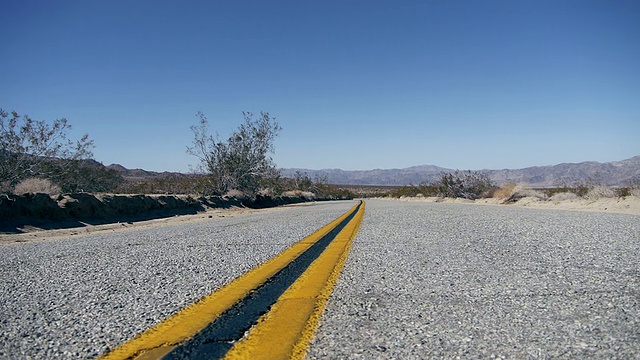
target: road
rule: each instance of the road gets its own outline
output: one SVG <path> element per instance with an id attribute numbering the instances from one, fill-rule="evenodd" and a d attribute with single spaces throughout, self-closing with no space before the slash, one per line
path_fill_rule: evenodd
<path id="1" fill-rule="evenodd" d="M 537 358 L 640 358 L 640 220 L 640 216 L 476 205 L 368 200 L 364 220 L 308 353 L 308 358 L 476 358 L 480 357 Z M 94 358 L 271 257 L 348 210 L 356 202 L 336 202 L 294 207 L 229 218 L 216 218 L 199 223 L 78 236 L 34 243 L 0 246 L 0 358 Z"/>
<path id="2" fill-rule="evenodd" d="M 82 235 L 42 242 L 0 246 L 0 359 L 94 358 L 119 344 L 275 255 L 302 238 L 341 215 L 354 205 L 354 201 L 277 209 L 244 216 L 216 218 L 200 223 L 90 235 Z"/>
<path id="3" fill-rule="evenodd" d="M 640 357 L 640 216 L 473 205 L 384 201 L 367 201 L 367 213 L 309 353 L 310 358 L 416 359 L 423 358 L 615 358 L 628 359 Z"/>

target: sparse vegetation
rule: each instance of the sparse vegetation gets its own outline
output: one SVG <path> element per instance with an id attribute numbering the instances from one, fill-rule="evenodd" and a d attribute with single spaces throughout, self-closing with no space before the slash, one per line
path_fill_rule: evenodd
<path id="1" fill-rule="evenodd" d="M 542 191 L 528 188 L 526 184 L 522 183 L 513 186 L 511 192 L 503 202 L 506 203 L 512 203 L 526 197 L 533 198 L 540 200 L 549 200 L 550 195 Z"/>
<path id="2" fill-rule="evenodd" d="M 243 112 L 244 123 L 225 140 L 221 140 L 218 134 L 214 136 L 208 134 L 208 121 L 204 114 L 200 112 L 197 115 L 200 123 L 191 127 L 194 134 L 192 146 L 187 148 L 187 153 L 196 156 L 200 161 L 198 169 L 208 174 L 210 181 L 209 185 L 211 194 L 221 195 L 232 189 L 236 189 L 248 194 L 254 195 L 267 185 L 271 179 L 279 177 L 279 173 L 269 154 L 274 151 L 273 143 L 281 129 L 280 125 L 267 112 L 262 112 L 258 119 L 254 119 L 252 113 Z"/>
<path id="3" fill-rule="evenodd" d="M 581 182 L 571 186 L 565 186 L 553 188 L 539 189 L 530 189 L 524 184 L 520 184 L 513 189 L 510 195 L 506 198 L 505 203 L 511 203 L 526 197 L 536 198 L 539 200 L 562 201 L 577 199 L 585 199 L 594 200 L 606 198 L 623 198 L 629 196 L 638 196 L 639 192 L 636 193 L 637 189 L 632 186 L 618 187 L 612 187 L 597 185 L 593 185 L 587 182 Z"/>
<path id="4" fill-rule="evenodd" d="M 53 183 L 49 179 L 33 178 L 28 178 L 22 180 L 15 186 L 14 193 L 18 195 L 29 194 L 27 193 L 35 194 L 40 193 L 44 194 L 53 195 L 60 194 L 61 188 Z"/>
<path id="5" fill-rule="evenodd" d="M 115 192 L 123 194 L 175 194 L 192 195 L 207 196 L 210 191 L 211 186 L 209 177 L 203 174 L 192 174 L 188 175 L 180 176 L 158 177 L 141 180 L 133 180 L 125 181 L 116 187 Z"/>
<path id="6" fill-rule="evenodd" d="M 463 198 L 473 200 L 481 198 L 486 198 L 491 196 L 493 192 L 497 187 L 489 178 L 486 174 L 479 172 L 474 172 L 470 171 L 466 172 L 457 172 L 443 174 L 440 180 L 435 185 L 439 194 L 444 197 Z"/>
<path id="7" fill-rule="evenodd" d="M 200 197 L 212 196 L 211 191 L 211 178 L 206 174 L 177 174 L 166 177 L 159 177 L 125 181 L 116 187 L 115 192 L 122 194 L 153 194 L 192 195 Z M 282 196 L 296 196 L 303 193 L 307 194 L 307 198 L 311 198 L 308 194 L 313 194 L 313 199 L 351 199 L 357 196 L 355 192 L 344 187 L 328 184 L 326 177 L 317 176 L 312 180 L 308 175 L 300 173 L 297 178 L 273 177 L 264 182 L 263 188 L 255 195 L 275 197 Z M 244 192 L 236 189 L 232 189 L 221 195 L 240 198 L 248 196 Z"/>
<path id="8" fill-rule="evenodd" d="M 62 192 L 69 193 L 86 193 L 113 192 L 124 183 L 123 177 L 115 170 L 106 168 L 100 164 L 74 160 L 65 168 L 59 168 L 51 172 L 50 178 L 56 183 L 60 184 Z M 55 162 L 51 166 L 58 166 Z"/>
<path id="9" fill-rule="evenodd" d="M 27 115 L 21 116 L 15 111 L 9 113 L 0 108 L 0 192 L 10 193 L 18 183 L 27 178 L 53 179 L 60 176 L 76 165 L 78 160 L 87 159 L 92 156 L 93 141 L 89 139 L 87 134 L 83 135 L 78 141 L 73 141 L 67 137 L 71 126 L 65 118 L 55 120 L 52 124 L 48 124 L 44 121 L 33 120 Z"/>
<path id="10" fill-rule="evenodd" d="M 336 186 L 328 184 L 327 176 L 317 175 L 312 179 L 308 174 L 297 171 L 294 175 L 294 177 L 290 179 L 285 178 L 281 179 L 281 186 L 286 189 L 303 192 L 312 193 L 316 196 L 322 198 L 342 197 L 345 196 L 345 192 L 340 192 Z M 348 197 L 353 197 L 353 195 L 349 193 Z"/>
<path id="11" fill-rule="evenodd" d="M 463 172 L 457 171 L 453 173 L 443 173 L 438 181 L 432 184 L 423 183 L 417 186 L 411 185 L 400 188 L 390 193 L 390 197 L 412 197 L 416 196 L 433 197 L 438 197 L 461 198 L 473 200 L 481 198 L 491 197 L 494 191 L 498 188 L 489 178 L 486 174 L 471 171 Z"/>
<path id="12" fill-rule="evenodd" d="M 501 199 L 505 199 L 509 197 L 513 194 L 513 192 L 517 185 L 513 183 L 504 183 L 499 186 L 493 193 L 492 197 L 494 198 Z"/>
<path id="13" fill-rule="evenodd" d="M 623 188 L 619 188 L 613 189 L 617 197 L 622 198 L 634 195 L 634 189 L 629 187 L 621 187 Z"/>

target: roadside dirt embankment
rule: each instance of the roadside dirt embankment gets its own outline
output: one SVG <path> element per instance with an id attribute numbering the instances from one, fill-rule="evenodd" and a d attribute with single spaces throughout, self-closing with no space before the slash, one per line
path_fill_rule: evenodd
<path id="1" fill-rule="evenodd" d="M 7 195 L 0 196 L 0 232 L 9 233 L 17 233 L 24 232 L 25 228 L 32 227 L 43 229 L 52 229 L 78 227 L 129 221 L 139 221 L 155 219 L 179 215 L 195 214 L 213 208 L 230 208 L 234 207 L 257 208 L 264 208 L 282 205 L 299 203 L 311 200 L 305 197 L 272 197 L 258 196 L 254 198 L 214 197 L 204 197 L 196 199 L 190 196 L 174 195 L 124 195 L 79 193 L 54 196 L 43 194 Z"/>

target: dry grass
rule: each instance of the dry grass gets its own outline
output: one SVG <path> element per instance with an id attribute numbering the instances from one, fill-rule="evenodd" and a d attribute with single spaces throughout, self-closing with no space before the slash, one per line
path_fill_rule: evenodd
<path id="1" fill-rule="evenodd" d="M 500 186 L 497 190 L 495 190 L 492 197 L 494 198 L 501 199 L 505 199 L 511 196 L 513 192 L 513 191 L 516 187 L 516 184 L 510 183 L 505 183 Z"/>
<path id="2" fill-rule="evenodd" d="M 523 198 L 535 198 L 539 200 L 548 200 L 549 196 L 546 194 L 544 192 L 528 188 L 526 184 L 521 183 L 513 187 L 510 195 L 503 201 L 506 203 L 510 203 L 515 202 Z"/>
<path id="3" fill-rule="evenodd" d="M 315 198 L 315 194 L 311 192 L 298 190 L 293 190 L 289 191 L 282 192 L 282 196 L 295 197 L 303 197 L 307 199 L 313 199 Z"/>
<path id="4" fill-rule="evenodd" d="M 49 179 L 33 178 L 28 178 L 23 180 L 15 186 L 14 193 L 18 195 L 21 195 L 29 193 L 42 193 L 50 195 L 55 195 L 60 193 L 61 188 L 53 183 Z"/>
<path id="5" fill-rule="evenodd" d="M 552 201 L 563 201 L 579 199 L 577 194 L 569 192 L 560 192 L 562 193 L 557 193 L 550 197 L 551 202 Z"/>
<path id="6" fill-rule="evenodd" d="M 584 197 L 588 199 L 613 198 L 618 197 L 615 190 L 614 189 L 610 187 L 601 186 L 597 186 L 592 188 L 591 188 Z"/>

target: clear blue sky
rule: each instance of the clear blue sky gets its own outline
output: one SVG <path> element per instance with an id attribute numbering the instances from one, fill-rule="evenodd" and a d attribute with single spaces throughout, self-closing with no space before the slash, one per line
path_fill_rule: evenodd
<path id="1" fill-rule="evenodd" d="M 276 142 L 274 159 L 279 167 L 363 169 L 398 168 L 424 164 L 463 169 L 513 168 L 569 162 L 622 160 L 640 154 L 640 0 L 515 1 L 21 1 L 4 1 L 0 5 L 0 46 L 0 107 L 46 121 L 64 117 L 73 125 L 76 136 L 86 132 L 95 140 L 95 158 L 106 165 L 117 162 L 127 167 L 153 170 L 185 171 L 197 160 L 184 152 L 193 137 L 188 126 L 197 123 L 196 112 L 203 111 L 216 131 L 225 136 L 242 122 L 241 111 L 268 111 L 284 128 Z"/>

